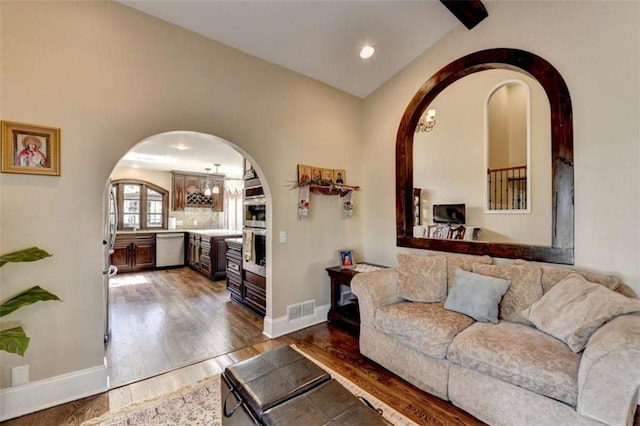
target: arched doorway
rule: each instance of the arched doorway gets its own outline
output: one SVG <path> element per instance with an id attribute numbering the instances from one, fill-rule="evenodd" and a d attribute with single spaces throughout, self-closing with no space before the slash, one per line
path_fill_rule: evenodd
<path id="1" fill-rule="evenodd" d="M 264 340 L 264 323 L 240 305 L 231 302 L 223 270 L 207 275 L 203 254 L 200 258 L 202 269 L 189 267 L 189 230 L 198 235 L 216 235 L 217 251 L 212 237 L 208 255 L 209 268 L 215 268 L 215 258 L 226 264 L 226 237 L 241 237 L 243 230 L 243 210 L 245 162 L 252 164 L 254 171 L 264 184 L 267 214 L 270 219 L 270 192 L 262 171 L 250 155 L 233 143 L 213 135 L 187 131 L 176 131 L 153 135 L 139 142 L 126 153 L 112 170 L 110 180 L 118 183 L 114 202 L 121 207 L 117 213 L 105 214 L 106 225 L 118 216 L 120 224 L 117 231 L 116 247 L 125 259 L 127 272 L 107 281 L 105 294 L 107 303 L 106 320 L 110 327 L 104 331 L 110 338 L 105 347 L 111 386 L 116 387 L 236 350 Z M 139 269 L 136 260 L 143 257 L 145 240 L 154 241 L 170 234 L 184 234 L 185 263 L 159 267 L 148 264 Z M 195 198 L 180 206 L 176 204 L 177 194 L 174 178 L 180 176 L 200 177 L 203 192 L 186 191 Z M 266 298 L 270 298 L 269 274 L 265 274 Z M 157 244 L 146 248 L 152 256 L 160 248 Z M 123 235 L 132 238 L 119 245 L 117 240 Z M 204 253 L 204 239 L 198 242 L 200 254 Z M 152 199 L 164 193 L 165 199 Z M 264 265 L 267 272 L 271 268 L 269 262 Z M 115 259 L 112 253 L 105 262 Z"/>

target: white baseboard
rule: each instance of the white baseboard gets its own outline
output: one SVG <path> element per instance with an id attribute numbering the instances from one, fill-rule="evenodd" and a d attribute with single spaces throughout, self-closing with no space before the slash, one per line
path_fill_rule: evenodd
<path id="1" fill-rule="evenodd" d="M 327 316 L 330 308 L 330 304 L 316 307 L 316 308 L 313 316 L 309 316 L 292 321 L 288 320 L 287 316 L 284 316 L 274 319 L 267 317 L 264 318 L 264 327 L 263 334 L 270 338 L 275 338 L 304 328 L 327 321 Z"/>
<path id="2" fill-rule="evenodd" d="M 102 365 L 42 380 L 36 381 L 20 386 L 0 389 L 0 421 L 13 418 L 100 393 L 108 390 L 108 373 L 106 365 Z"/>

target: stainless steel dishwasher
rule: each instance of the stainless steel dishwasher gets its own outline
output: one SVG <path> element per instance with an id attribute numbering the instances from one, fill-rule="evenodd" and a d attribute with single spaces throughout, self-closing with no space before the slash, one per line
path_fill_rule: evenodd
<path id="1" fill-rule="evenodd" d="M 156 267 L 179 266 L 183 266 L 185 263 L 185 246 L 184 233 L 158 233 L 156 237 Z"/>

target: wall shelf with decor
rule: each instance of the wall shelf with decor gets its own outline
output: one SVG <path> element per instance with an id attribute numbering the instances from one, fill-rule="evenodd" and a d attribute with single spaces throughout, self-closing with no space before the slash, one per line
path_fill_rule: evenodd
<path id="1" fill-rule="evenodd" d="M 291 189 L 298 189 L 298 216 L 300 220 L 307 218 L 309 214 L 310 204 L 310 193 L 331 196 L 341 196 L 343 215 L 350 218 L 353 214 L 353 192 L 361 190 L 359 186 L 349 185 L 345 184 L 346 178 L 346 170 L 342 169 L 331 169 L 313 166 L 298 164 L 297 169 L 297 180 L 291 183 Z"/>
<path id="2" fill-rule="evenodd" d="M 302 184 L 298 183 L 294 186 L 297 188 L 305 186 L 309 187 L 310 192 L 317 194 L 332 196 L 344 196 L 354 191 L 358 191 L 361 189 L 356 186 L 338 185 L 326 186 L 314 184 Z"/>

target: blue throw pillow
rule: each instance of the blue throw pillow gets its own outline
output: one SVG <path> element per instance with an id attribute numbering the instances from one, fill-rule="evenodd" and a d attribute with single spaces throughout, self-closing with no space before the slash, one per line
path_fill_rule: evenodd
<path id="1" fill-rule="evenodd" d="M 444 306 L 446 309 L 464 314 L 469 316 L 480 322 L 498 323 L 499 305 L 503 296 L 511 284 L 510 280 L 502 279 L 465 271 L 458 268 L 455 272 L 455 279 Z"/>

